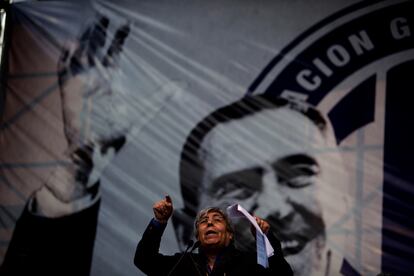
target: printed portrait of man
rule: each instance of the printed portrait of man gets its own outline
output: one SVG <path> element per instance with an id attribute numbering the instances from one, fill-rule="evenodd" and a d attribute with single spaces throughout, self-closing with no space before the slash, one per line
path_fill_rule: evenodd
<path id="1" fill-rule="evenodd" d="M 344 239 L 330 239 L 330 229 L 346 208 L 347 179 L 341 156 L 338 151 L 333 132 L 328 120 L 315 108 L 303 102 L 293 100 L 258 95 L 249 96 L 215 111 L 198 123 L 188 136 L 182 151 L 180 167 L 180 184 L 185 207 L 174 216 L 173 221 L 178 241 L 184 248 L 191 236 L 191 225 L 197 211 L 207 206 L 219 206 L 224 208 L 237 202 L 250 212 L 267 220 L 282 243 L 283 252 L 294 271 L 295 275 L 332 275 L 339 272 L 344 252 Z M 255 242 L 250 233 L 250 226 L 243 220 L 235 222 L 236 226 L 237 246 L 249 250 L 256 250 Z"/>
<path id="2" fill-rule="evenodd" d="M 121 110 L 126 109 L 125 92 L 112 85 L 116 76 L 121 69 L 118 65 L 119 59 L 130 30 L 129 24 L 117 26 L 112 38 L 107 33 L 111 20 L 105 15 L 97 14 L 91 18 L 79 37 L 58 48 L 56 80 L 59 89 L 57 100 L 52 103 L 60 107 L 61 129 L 57 130 L 46 127 L 38 127 L 38 136 L 33 135 L 34 145 L 37 139 L 47 141 L 47 153 L 57 152 L 56 157 L 62 160 L 42 181 L 40 187 L 32 187 L 32 179 L 28 179 L 23 183 L 32 189 L 17 220 L 3 261 L 0 265 L 0 275 L 90 275 L 101 197 L 100 179 L 104 169 L 125 144 L 129 128 L 125 124 L 124 115 Z M 16 149 L 22 146 L 18 140 L 8 139 L 7 149 Z M 51 141 L 63 139 L 64 150 L 58 151 Z M 22 41 L 27 34 L 16 37 Z M 42 133 L 48 133 L 49 137 Z"/>

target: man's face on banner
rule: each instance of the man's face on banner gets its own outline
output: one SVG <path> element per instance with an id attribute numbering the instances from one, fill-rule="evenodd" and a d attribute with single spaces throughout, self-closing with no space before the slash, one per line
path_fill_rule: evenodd
<path id="1" fill-rule="evenodd" d="M 218 125 L 207 136 L 203 143 L 201 153 L 205 168 L 200 199 L 201 207 L 210 206 L 226 207 L 231 204 L 238 203 L 252 213 L 267 220 L 281 241 L 283 252 L 296 271 L 303 275 L 315 270 L 321 269 L 321 257 L 326 240 L 324 209 L 323 197 L 335 198 L 330 191 L 338 192 L 333 187 L 338 180 L 335 176 L 335 171 L 338 167 L 340 159 L 337 152 L 331 153 L 327 152 L 327 141 L 315 124 L 303 115 L 288 108 L 281 108 L 265 111 L 237 120 Z M 235 238 L 239 246 L 255 250 L 255 245 L 249 226 L 240 222 L 235 224 L 236 232 Z"/>

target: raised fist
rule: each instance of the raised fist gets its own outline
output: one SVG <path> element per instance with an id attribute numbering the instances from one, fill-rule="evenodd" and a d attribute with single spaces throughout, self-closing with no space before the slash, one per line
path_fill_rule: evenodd
<path id="1" fill-rule="evenodd" d="M 157 202 L 153 205 L 153 209 L 154 215 L 156 220 L 162 223 L 167 223 L 168 219 L 171 217 L 173 210 L 173 204 L 171 198 L 167 195 L 164 199 Z"/>

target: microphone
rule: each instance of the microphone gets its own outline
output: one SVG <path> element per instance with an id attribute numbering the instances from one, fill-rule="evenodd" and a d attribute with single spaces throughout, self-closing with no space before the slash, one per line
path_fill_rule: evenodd
<path id="1" fill-rule="evenodd" d="M 191 254 L 189 256 L 191 260 L 193 265 L 197 271 L 198 275 L 201 276 L 202 276 L 201 272 L 200 272 L 198 263 L 194 260 Z M 199 247 L 201 243 L 200 241 L 196 241 L 192 248 L 191 247 L 190 253 L 194 250 Z"/>
<path id="2" fill-rule="evenodd" d="M 187 247 L 185 251 L 186 252 L 192 245 L 193 247 L 194 241 L 193 240 L 189 240 Z"/>
<path id="3" fill-rule="evenodd" d="M 196 249 L 198 246 L 199 248 L 200 243 L 199 241 L 195 242 L 195 244 L 193 240 L 190 240 L 185 250 L 174 266 L 172 268 L 168 274 L 167 276 L 170 276 L 172 273 L 176 268 L 182 260 L 187 253 L 190 252 L 190 253 Z M 192 249 L 189 251 L 190 247 Z"/>
<path id="4" fill-rule="evenodd" d="M 196 241 L 189 252 L 190 253 L 194 251 L 194 250 L 200 246 L 201 242 L 200 241 Z"/>

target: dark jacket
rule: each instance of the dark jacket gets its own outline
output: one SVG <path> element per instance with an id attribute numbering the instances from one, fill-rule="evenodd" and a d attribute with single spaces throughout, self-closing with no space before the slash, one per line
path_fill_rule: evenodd
<path id="1" fill-rule="evenodd" d="M 90 273 L 93 249 L 96 231 L 98 214 L 100 201 L 96 201 L 91 207 L 73 214 L 58 218 L 49 218 L 35 215 L 29 212 L 27 205 L 22 214 L 18 220 L 3 263 L 0 269 L 0 276 L 21 276 L 32 275 L 53 276 L 57 275 L 62 276 L 88 276 Z"/>
<path id="2" fill-rule="evenodd" d="M 148 275 L 155 276 L 169 275 L 178 275 L 182 276 L 191 275 L 195 276 L 200 275 L 205 276 L 207 267 L 206 260 L 202 253 L 188 253 L 183 257 L 183 253 L 177 253 L 171 256 L 163 255 L 158 252 L 160 247 L 161 237 L 166 226 L 158 226 L 151 222 L 146 229 L 137 247 L 134 259 L 134 264 L 142 271 Z M 267 235 L 270 241 L 275 250 L 275 255 L 269 258 L 269 268 L 266 269 L 257 263 L 256 252 L 251 253 L 243 252 L 236 249 L 232 244 L 225 248 L 217 261 L 214 269 L 210 275 L 213 276 L 240 276 L 247 275 L 251 276 L 268 275 L 294 275 L 289 265 L 281 254 L 280 243 L 273 235 Z"/>

